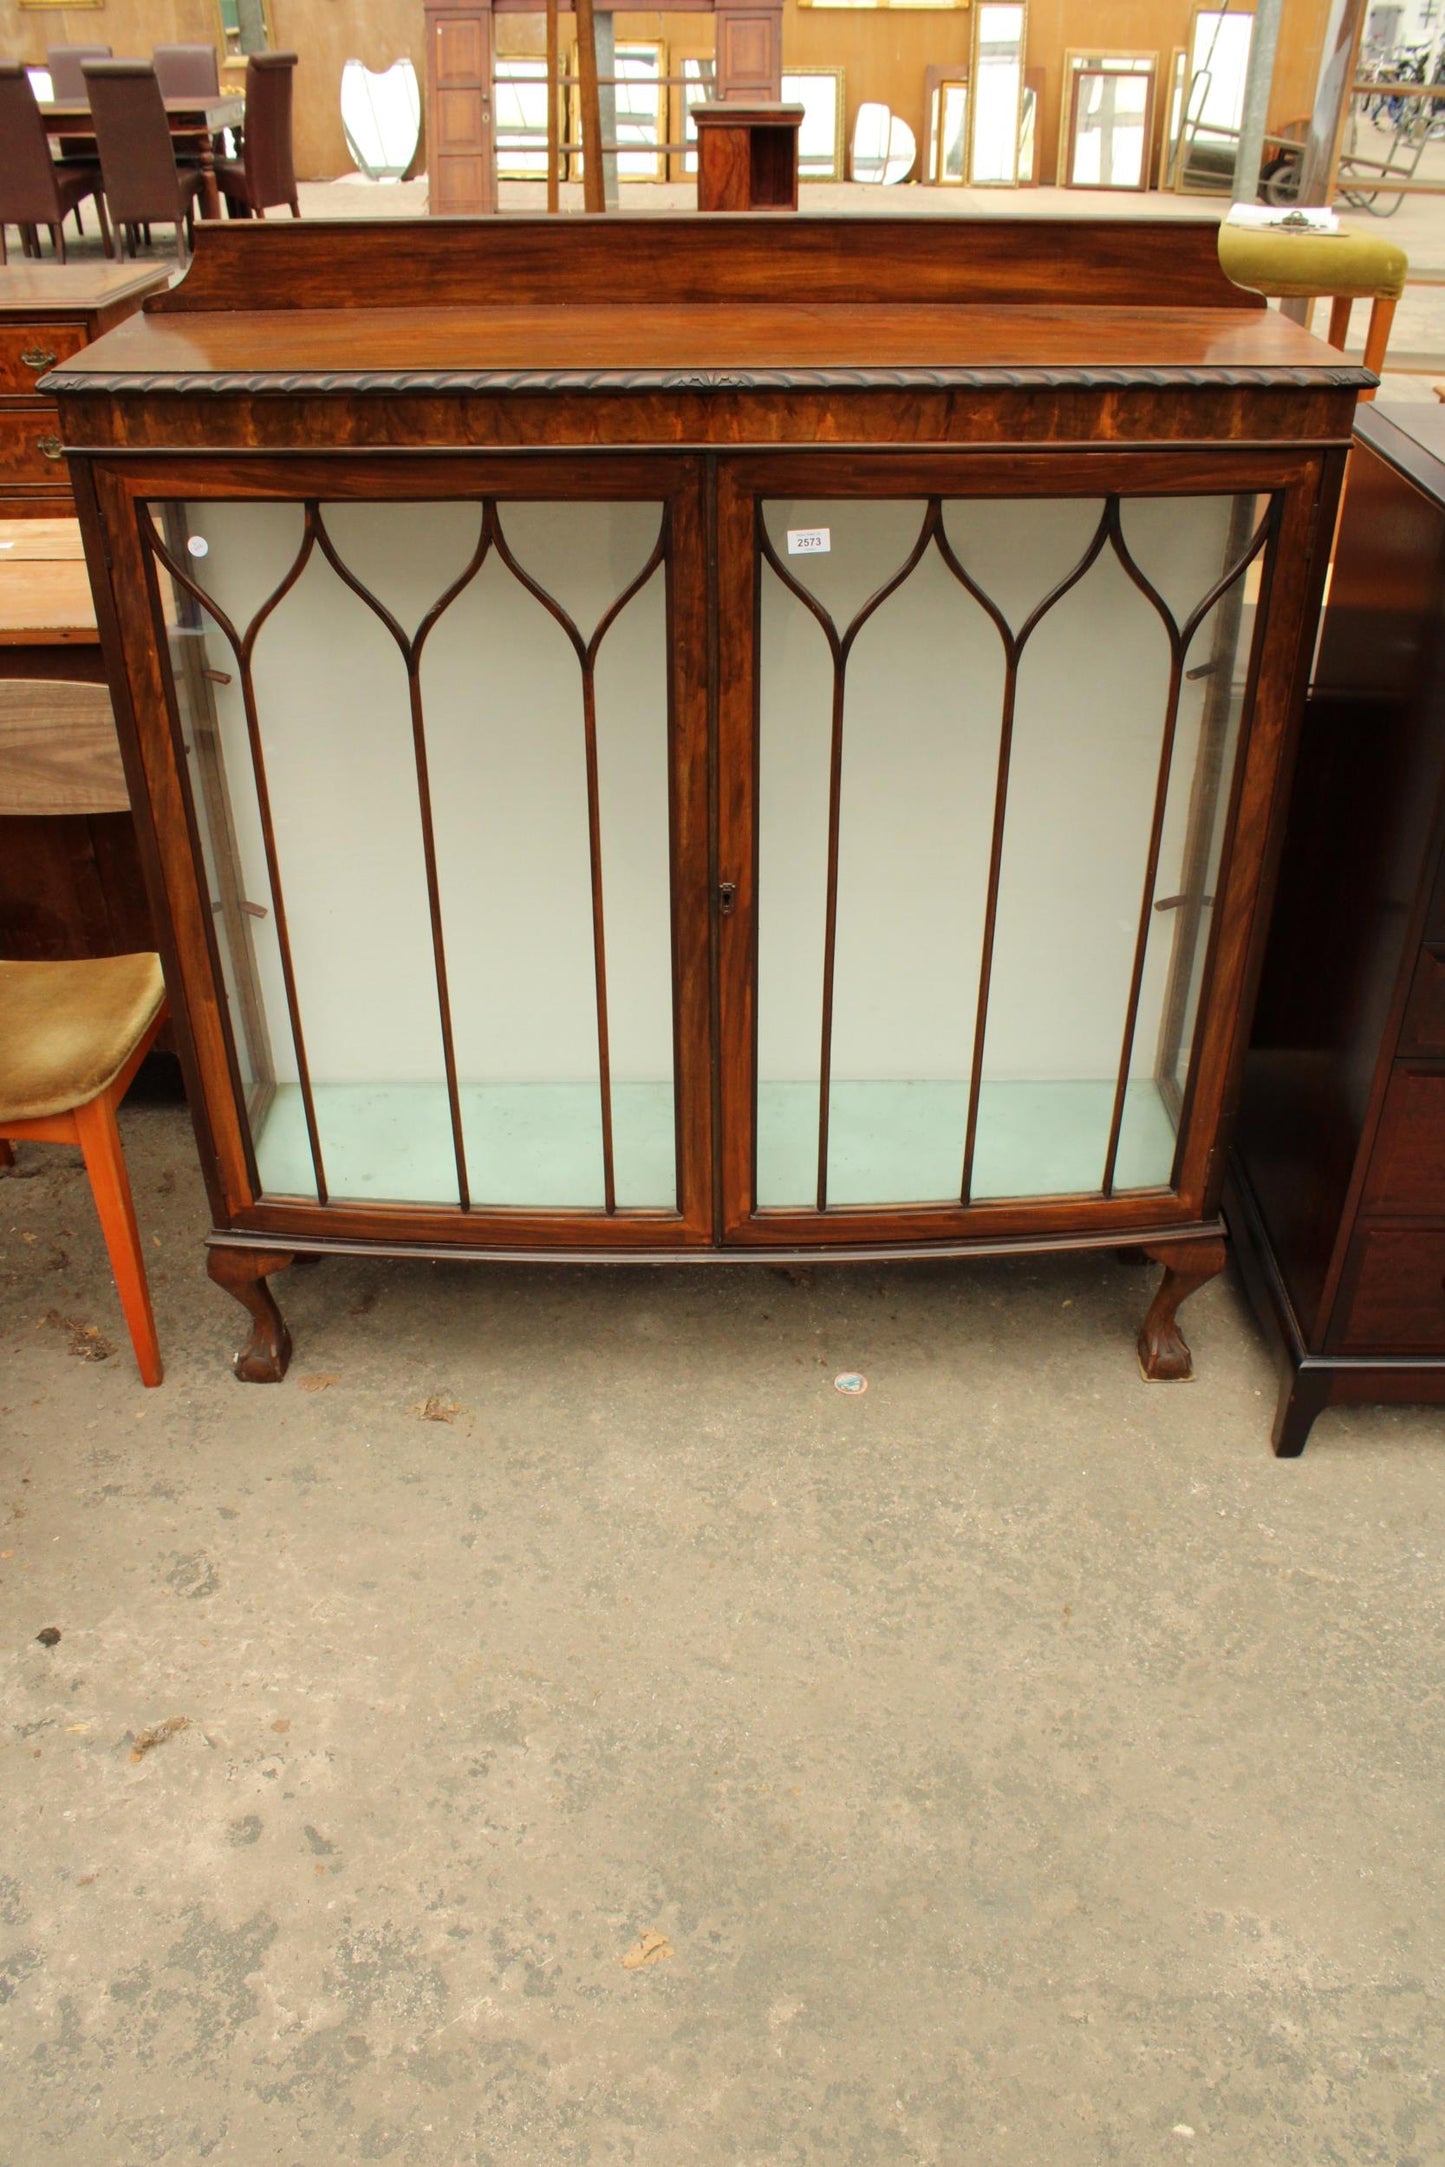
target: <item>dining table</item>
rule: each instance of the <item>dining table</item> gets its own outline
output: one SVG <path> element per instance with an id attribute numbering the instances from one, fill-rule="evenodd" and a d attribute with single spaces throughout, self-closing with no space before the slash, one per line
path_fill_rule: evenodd
<path id="1" fill-rule="evenodd" d="M 200 205 L 202 218 L 215 219 L 221 216 L 220 192 L 215 173 L 214 136 L 223 130 L 240 128 L 244 120 L 246 98 L 239 94 L 213 96 L 168 97 L 163 100 L 173 144 L 198 162 L 202 180 Z M 40 102 L 38 108 L 48 136 L 93 140 L 94 132 L 88 103 L 83 100 L 50 101 Z"/>

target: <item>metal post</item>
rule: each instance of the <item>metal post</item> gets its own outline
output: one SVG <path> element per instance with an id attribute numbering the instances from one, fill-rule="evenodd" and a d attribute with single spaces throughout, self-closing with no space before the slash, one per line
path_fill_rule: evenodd
<path id="1" fill-rule="evenodd" d="M 1252 203 L 1257 199 L 1283 0 L 1255 0 L 1254 24 L 1234 172 L 1232 196 L 1235 203 Z"/>

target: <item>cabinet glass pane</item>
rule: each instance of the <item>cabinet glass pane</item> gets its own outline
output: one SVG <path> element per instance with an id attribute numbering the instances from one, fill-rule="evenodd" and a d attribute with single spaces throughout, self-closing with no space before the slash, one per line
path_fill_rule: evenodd
<path id="1" fill-rule="evenodd" d="M 761 1207 L 838 1207 L 1100 1192 L 1169 1184 L 1242 707 L 1254 499 L 1157 499 L 770 503 L 763 508 L 760 694 L 757 1201 Z"/>
<path id="2" fill-rule="evenodd" d="M 206 504 L 157 507 L 154 524 L 171 618 L 173 673 L 261 1183 L 267 1193 L 489 1207 L 676 1208 L 669 839 L 667 638 L 663 507 L 656 503 Z"/>

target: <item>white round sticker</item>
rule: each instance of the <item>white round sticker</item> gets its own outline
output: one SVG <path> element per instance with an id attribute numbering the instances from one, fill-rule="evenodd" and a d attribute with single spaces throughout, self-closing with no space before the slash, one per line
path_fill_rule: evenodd
<path id="1" fill-rule="evenodd" d="M 203 558 L 208 554 L 209 544 L 203 536 L 193 535 L 188 538 L 187 547 L 190 554 L 196 558 Z"/>

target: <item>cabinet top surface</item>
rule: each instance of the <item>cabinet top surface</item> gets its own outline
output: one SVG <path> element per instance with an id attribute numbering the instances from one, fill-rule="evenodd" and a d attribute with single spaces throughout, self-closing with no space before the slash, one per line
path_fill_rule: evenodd
<path id="1" fill-rule="evenodd" d="M 52 374 L 47 387 L 73 391 L 349 389 L 434 388 L 434 379 L 551 378 L 599 388 L 693 378 L 719 390 L 779 380 L 804 386 L 830 381 L 965 382 L 977 372 L 1006 379 L 1015 373 L 1087 380 L 1091 373 L 1225 382 L 1238 375 L 1357 385 L 1373 380 L 1276 312 L 1183 309 L 1130 312 L 1110 308 L 897 304 L 861 312 L 845 305 L 793 303 L 597 309 L 550 305 L 393 309 L 260 310 L 131 318 Z"/>
<path id="2" fill-rule="evenodd" d="M 32 318 L 38 314 L 79 313 L 160 289 L 168 282 L 168 268 L 154 265 L 68 265 L 48 264 L 0 266 L 0 317 L 13 316 Z"/>

